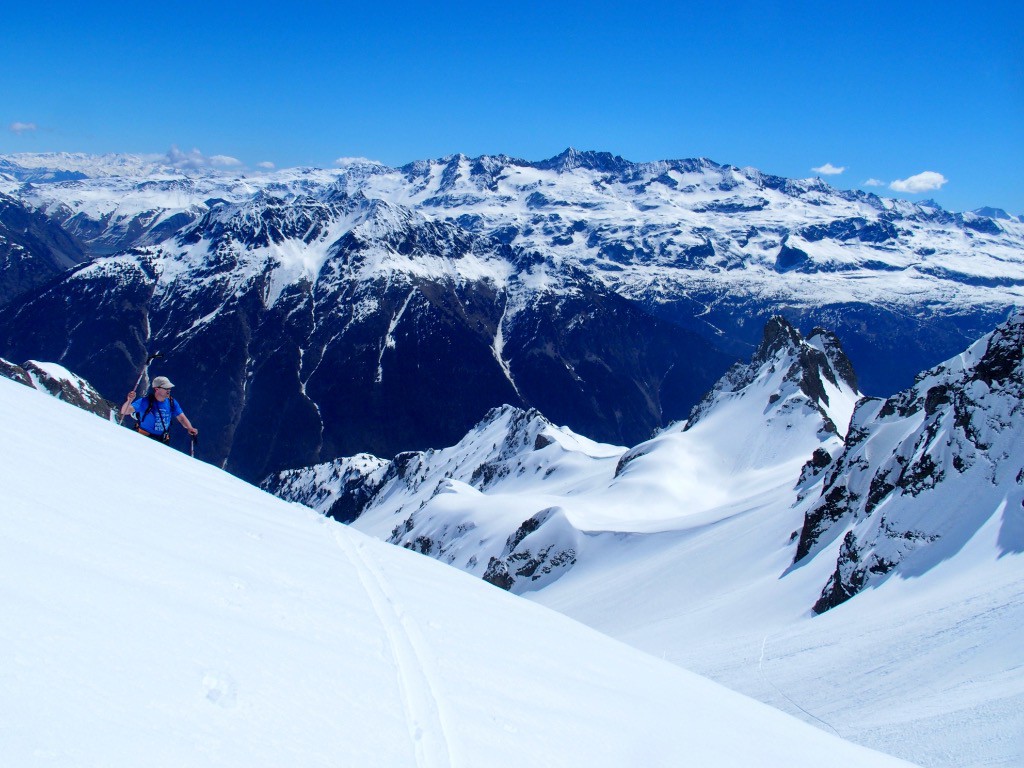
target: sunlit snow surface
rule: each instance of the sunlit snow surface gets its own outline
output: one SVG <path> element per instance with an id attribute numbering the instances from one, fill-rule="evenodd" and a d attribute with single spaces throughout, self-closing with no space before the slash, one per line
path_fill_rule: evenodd
<path id="1" fill-rule="evenodd" d="M 508 765 L 893 766 L 904 763 L 846 742 L 441 565 L 386 545 L 265 494 L 216 469 L 15 383 L 0 379 L 5 438 L 0 446 L 3 503 L 0 509 L 0 739 L 5 766 L 493 766 Z"/>
<path id="2" fill-rule="evenodd" d="M 995 486 L 982 461 L 974 473 L 952 473 L 947 487 L 900 502 L 949 534 L 913 565 L 818 617 L 810 611 L 836 566 L 842 531 L 813 555 L 793 564 L 805 512 L 818 500 L 822 480 L 796 488 L 802 462 L 819 446 L 839 456 L 840 438 L 820 432 L 821 418 L 791 391 L 793 407 L 788 407 L 782 366 L 768 362 L 754 383 L 735 391 L 723 390 L 698 422 L 671 427 L 633 449 L 578 443 L 570 431 L 510 409 L 495 413 L 452 448 L 422 454 L 405 465 L 403 485 L 385 486 L 353 526 L 415 549 L 428 537 L 432 556 L 482 576 L 490 557 L 500 557 L 517 526 L 547 509 L 559 512 L 522 541 L 535 557 L 547 547 L 574 552 L 573 564 L 533 581 L 528 573 L 510 588 L 626 642 L 772 704 L 823 729 L 932 767 L 1024 765 L 1024 555 L 1003 540 L 1024 530 L 1019 453 L 1007 415 L 991 405 L 995 433 L 982 435 L 1005 464 Z M 498 457 L 507 470 L 479 490 L 466 482 L 475 467 L 491 467 L 511 433 L 520 452 Z M 853 411 L 852 393 L 829 386 L 830 417 L 838 422 Z M 956 371 L 977 362 L 981 343 L 939 369 Z M 964 539 L 949 531 L 967 517 L 980 522 Z M 891 525 L 901 522 L 896 504 L 884 508 Z M 884 447 L 870 461 L 883 462 L 890 450 Z M 414 521 L 407 536 L 400 535 L 407 520 Z M 938 374 L 919 382 L 923 392 Z"/>

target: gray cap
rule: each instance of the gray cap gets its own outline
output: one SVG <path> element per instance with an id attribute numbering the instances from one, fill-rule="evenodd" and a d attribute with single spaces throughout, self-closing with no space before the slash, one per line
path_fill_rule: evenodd
<path id="1" fill-rule="evenodd" d="M 152 383 L 152 387 L 155 388 L 171 389 L 174 385 L 167 377 L 163 376 L 158 376 L 153 379 Z"/>

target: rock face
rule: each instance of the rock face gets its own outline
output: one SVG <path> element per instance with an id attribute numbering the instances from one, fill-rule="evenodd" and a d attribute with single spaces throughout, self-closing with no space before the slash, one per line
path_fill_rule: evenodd
<path id="1" fill-rule="evenodd" d="M 988 521 L 1000 519 L 998 541 L 1003 552 L 1024 552 L 1024 526 L 1020 525 L 1024 485 L 1024 370 L 1024 314 L 1017 312 L 991 333 L 954 358 L 919 375 L 916 385 L 886 400 L 866 399 L 856 407 L 845 449 L 827 469 L 820 500 L 807 512 L 796 555 L 797 561 L 815 554 L 842 535 L 835 571 L 814 607 L 817 612 L 828 610 L 895 573 L 915 576 L 957 553 Z"/>
<path id="2" fill-rule="evenodd" d="M 0 305 L 5 304 L 45 284 L 85 259 L 85 254 L 80 243 L 46 215 L 28 208 L 18 200 L 0 193 Z"/>
<path id="3" fill-rule="evenodd" d="M 517 591 L 517 585 L 526 584 L 532 589 L 539 588 L 555 580 L 575 564 L 582 534 L 567 521 L 563 512 L 556 506 L 541 511 L 522 523 L 507 540 L 499 555 L 490 557 L 483 576 L 484 580 L 506 590 Z"/>
<path id="4" fill-rule="evenodd" d="M 851 399 L 858 396 L 857 376 L 836 335 L 816 327 L 805 341 L 796 328 L 779 315 L 766 323 L 762 341 L 749 364 L 738 363 L 726 373 L 693 409 L 688 420 L 687 429 L 694 427 L 724 400 L 758 383 L 762 383 L 782 372 L 781 387 L 771 387 L 769 406 L 785 399 L 791 393 L 803 396 L 799 400 L 786 403 L 784 407 L 793 408 L 798 405 L 818 410 L 823 420 L 822 430 L 845 436 L 849 415 L 847 411 Z"/>
<path id="5" fill-rule="evenodd" d="M 30 360 L 20 366 L 0 358 L 0 376 L 10 379 L 42 391 L 79 408 L 95 414 L 102 418 L 111 420 L 115 418 L 118 406 L 102 397 L 90 383 L 55 363 L 47 363 Z"/>
<path id="6" fill-rule="evenodd" d="M 349 523 L 356 519 L 378 491 L 390 463 L 366 453 L 352 457 L 339 459 L 312 467 L 286 470 L 266 478 L 259 486 L 265 490 L 284 499 L 310 507 L 327 516 L 344 523 Z"/>

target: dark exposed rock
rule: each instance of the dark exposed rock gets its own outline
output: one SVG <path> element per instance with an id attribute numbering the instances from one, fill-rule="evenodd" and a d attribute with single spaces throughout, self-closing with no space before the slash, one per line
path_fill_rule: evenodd
<path id="1" fill-rule="evenodd" d="M 31 387 L 33 384 L 27 372 L 22 367 L 9 362 L 0 358 L 0 376 Z"/>
<path id="2" fill-rule="evenodd" d="M 823 448 L 819 447 L 814 450 L 811 458 L 804 465 L 801 470 L 801 474 L 796 486 L 800 488 L 806 485 L 812 480 L 820 476 L 823 470 L 829 466 L 832 460 L 831 454 Z"/>
<path id="3" fill-rule="evenodd" d="M 109 420 L 117 410 L 117 405 L 103 398 L 90 383 L 70 372 L 60 371 L 58 376 L 53 373 L 53 367 L 30 360 L 20 366 L 14 364 L 0 358 L 0 376 L 43 391 L 62 401 Z"/>
<path id="4" fill-rule="evenodd" d="M 860 560 L 856 538 L 852 531 L 845 536 L 840 552 L 835 571 L 825 587 L 820 598 L 814 605 L 812 610 L 819 614 L 839 605 L 846 601 L 862 589 L 865 581 L 864 570 L 859 568 Z"/>
<path id="5" fill-rule="evenodd" d="M 1024 412 L 1024 369 L 1021 346 L 1024 336 L 1024 313 L 1015 313 L 987 337 L 959 356 L 918 375 L 915 386 L 882 402 L 865 400 L 857 407 L 844 452 L 835 460 L 825 479 L 821 497 L 807 512 L 796 559 L 806 557 L 851 526 L 840 550 L 836 570 L 815 606 L 817 613 L 836 606 L 872 583 L 903 567 L 903 563 L 942 538 L 947 538 L 946 551 L 962 546 L 1003 502 L 1006 493 L 998 488 L 1007 471 L 1003 465 L 1020 461 L 1020 434 Z M 966 481 L 977 506 L 965 510 L 949 509 L 943 489 L 951 485 L 949 493 L 964 494 Z M 986 502 L 987 486 L 994 495 Z"/>
<path id="6" fill-rule="evenodd" d="M 515 581 L 514 577 L 510 574 L 506 562 L 495 557 L 491 557 L 486 570 L 483 576 L 483 580 L 507 591 L 511 589 Z"/>
<path id="7" fill-rule="evenodd" d="M 541 450 L 546 447 L 555 443 L 554 439 L 542 434 L 537 434 L 534 444 L 534 450 Z"/>
<path id="8" fill-rule="evenodd" d="M 29 294 L 85 260 L 86 256 L 82 245 L 54 220 L 42 213 L 30 209 L 14 198 L 0 193 L 0 306 L 21 296 Z"/>
<path id="9" fill-rule="evenodd" d="M 805 517 L 794 561 L 798 562 L 808 555 L 817 543 L 822 533 L 834 523 L 842 519 L 850 512 L 851 496 L 847 488 L 840 484 L 829 489 L 822 499 Z"/>
<path id="10" fill-rule="evenodd" d="M 776 272 L 787 272 L 801 269 L 810 264 L 810 257 L 806 252 L 798 248 L 783 244 L 776 258 L 775 265 Z"/>

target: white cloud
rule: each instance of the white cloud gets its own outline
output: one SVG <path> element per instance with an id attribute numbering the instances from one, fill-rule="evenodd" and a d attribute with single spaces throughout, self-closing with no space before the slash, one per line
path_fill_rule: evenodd
<path id="1" fill-rule="evenodd" d="M 38 128 L 37 124 L 30 122 L 14 122 L 9 125 L 9 130 L 17 134 L 36 131 Z"/>
<path id="2" fill-rule="evenodd" d="M 827 163 L 819 167 L 812 168 L 811 170 L 817 173 L 827 175 L 837 175 L 843 173 L 846 169 L 846 167 L 840 167 L 834 166 L 830 163 Z"/>
<path id="3" fill-rule="evenodd" d="M 168 164 L 174 167 L 184 169 L 192 169 L 205 167 L 207 163 L 205 156 L 196 148 L 187 153 L 180 150 L 177 145 L 173 145 L 167 153 L 166 157 Z"/>
<path id="4" fill-rule="evenodd" d="M 339 157 L 334 162 L 334 166 L 345 167 L 367 164 L 376 165 L 381 164 L 377 161 L 363 157 Z"/>
<path id="5" fill-rule="evenodd" d="M 180 169 L 197 169 L 211 167 L 234 167 L 241 166 L 242 162 L 236 158 L 225 155 L 206 156 L 199 149 L 195 148 L 187 152 L 181 151 L 177 145 L 172 145 L 171 149 L 166 153 L 166 162 L 173 167 Z"/>
<path id="6" fill-rule="evenodd" d="M 214 166 L 223 167 L 234 167 L 242 165 L 242 162 L 236 158 L 224 155 L 214 155 L 209 158 L 209 163 Z"/>
<path id="7" fill-rule="evenodd" d="M 932 171 L 926 171 L 902 180 L 895 180 L 890 185 L 890 189 L 900 192 L 917 193 L 936 190 L 942 187 L 948 180 L 940 173 Z"/>
<path id="8" fill-rule="evenodd" d="M 862 186 L 869 187 L 882 187 L 886 186 L 885 182 L 881 180 L 874 178 L 870 178 L 863 182 Z"/>
<path id="9" fill-rule="evenodd" d="M 274 169 L 276 167 L 274 163 L 269 161 L 262 161 L 264 162 L 257 163 L 257 167 L 265 169 L 270 170 Z"/>

